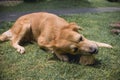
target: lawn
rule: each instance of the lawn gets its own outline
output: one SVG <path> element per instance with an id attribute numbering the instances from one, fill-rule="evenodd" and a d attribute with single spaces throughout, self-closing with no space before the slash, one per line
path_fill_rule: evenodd
<path id="1" fill-rule="evenodd" d="M 60 16 L 64 18 L 68 21 L 71 22 L 73 21 L 77 23 L 85 29 L 81 32 L 86 38 L 97 41 L 109 43 L 109 44 L 113 45 L 114 48 L 112 49 L 100 48 L 99 51 L 98 55 L 96 55 L 96 59 L 100 62 L 95 65 L 91 66 L 86 66 L 79 64 L 63 62 L 55 59 L 52 54 L 42 51 L 36 43 L 32 44 L 29 44 L 25 46 L 26 52 L 27 53 L 22 55 L 18 53 L 17 53 L 15 49 L 10 46 L 10 42 L 0 43 L 0 80 L 120 80 L 120 35 L 116 35 L 111 33 L 110 31 L 112 28 L 108 25 L 111 23 L 118 21 L 120 21 L 120 12 L 111 12 L 107 13 L 91 13 L 81 14 L 69 16 L 61 16 L 63 15 Z M 1 33 L 8 29 L 14 22 L 2 22 L 0 25 L 0 33 Z"/>
<path id="2" fill-rule="evenodd" d="M 110 2 L 106 0 L 42 0 L 42 1 L 34 3 L 22 3 L 18 5 L 9 7 L 6 7 L 0 6 L 0 11 L 3 12 L 15 12 L 30 11 L 37 11 L 49 9 L 56 9 L 71 8 L 78 8 L 89 7 L 87 8 L 94 7 L 120 7 L 120 3 L 118 2 Z"/>

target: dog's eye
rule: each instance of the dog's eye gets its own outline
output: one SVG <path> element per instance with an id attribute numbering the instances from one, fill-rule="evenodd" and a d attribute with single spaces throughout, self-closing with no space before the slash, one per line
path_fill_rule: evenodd
<path id="1" fill-rule="evenodd" d="M 78 49 L 75 45 L 71 45 L 70 47 L 73 53 L 77 52 L 78 50 Z"/>
<path id="2" fill-rule="evenodd" d="M 83 37 L 80 37 L 79 39 L 79 43 L 81 41 L 83 41 Z"/>
<path id="3" fill-rule="evenodd" d="M 77 46 L 76 48 L 74 48 L 73 52 L 77 52 L 78 50 Z"/>

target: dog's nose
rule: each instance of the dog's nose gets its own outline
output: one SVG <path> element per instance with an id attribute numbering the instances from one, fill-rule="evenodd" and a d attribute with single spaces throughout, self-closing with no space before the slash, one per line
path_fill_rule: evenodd
<path id="1" fill-rule="evenodd" d="M 97 54 L 98 53 L 98 49 L 93 47 L 90 47 L 90 53 L 93 54 Z"/>

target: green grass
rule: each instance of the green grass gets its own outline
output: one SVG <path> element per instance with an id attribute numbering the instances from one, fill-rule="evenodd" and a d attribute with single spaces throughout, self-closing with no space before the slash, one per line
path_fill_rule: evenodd
<path id="1" fill-rule="evenodd" d="M 120 35 L 115 35 L 109 32 L 112 28 L 109 25 L 109 24 L 120 20 L 119 12 L 113 12 L 111 13 L 93 13 L 81 14 L 70 16 L 60 16 L 62 17 L 66 19 L 66 20 L 70 22 L 74 21 L 84 28 L 84 31 L 81 32 L 83 35 L 89 39 L 97 41 L 109 43 L 109 44 L 113 45 L 114 48 L 112 49 L 100 48 L 99 53 L 96 57 L 99 62 L 99 63 L 93 66 L 86 66 L 78 64 L 72 63 L 63 62 L 58 60 L 54 60 L 53 55 L 49 53 L 42 51 L 36 43 L 34 44 L 29 44 L 25 46 L 26 52 L 27 53 L 22 55 L 18 53 L 17 53 L 15 49 L 10 46 L 10 42 L 0 43 L 0 80 L 120 80 Z M 0 24 L 0 33 L 4 32 L 6 30 L 11 26 L 13 22 L 4 22 Z"/>
<path id="2" fill-rule="evenodd" d="M 0 10 L 3 12 L 20 12 L 24 11 L 22 12 L 27 11 L 36 11 L 37 10 L 38 11 L 48 9 L 56 9 L 71 8 L 76 8 L 89 7 L 87 8 L 92 7 L 117 7 L 115 6 L 120 7 L 120 3 L 116 2 L 118 3 L 113 2 L 109 2 L 106 0 L 45 0 L 40 2 L 34 3 L 22 3 L 16 6 L 13 6 L 9 7 L 11 6 L 7 7 L 0 7 Z"/>

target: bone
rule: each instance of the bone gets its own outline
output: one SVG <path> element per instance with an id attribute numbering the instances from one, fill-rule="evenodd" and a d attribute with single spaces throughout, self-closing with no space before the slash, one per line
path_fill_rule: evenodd
<path id="1" fill-rule="evenodd" d="M 113 48 L 111 45 L 104 43 L 94 41 L 90 41 L 94 43 L 99 47 L 104 47 L 109 48 Z"/>

